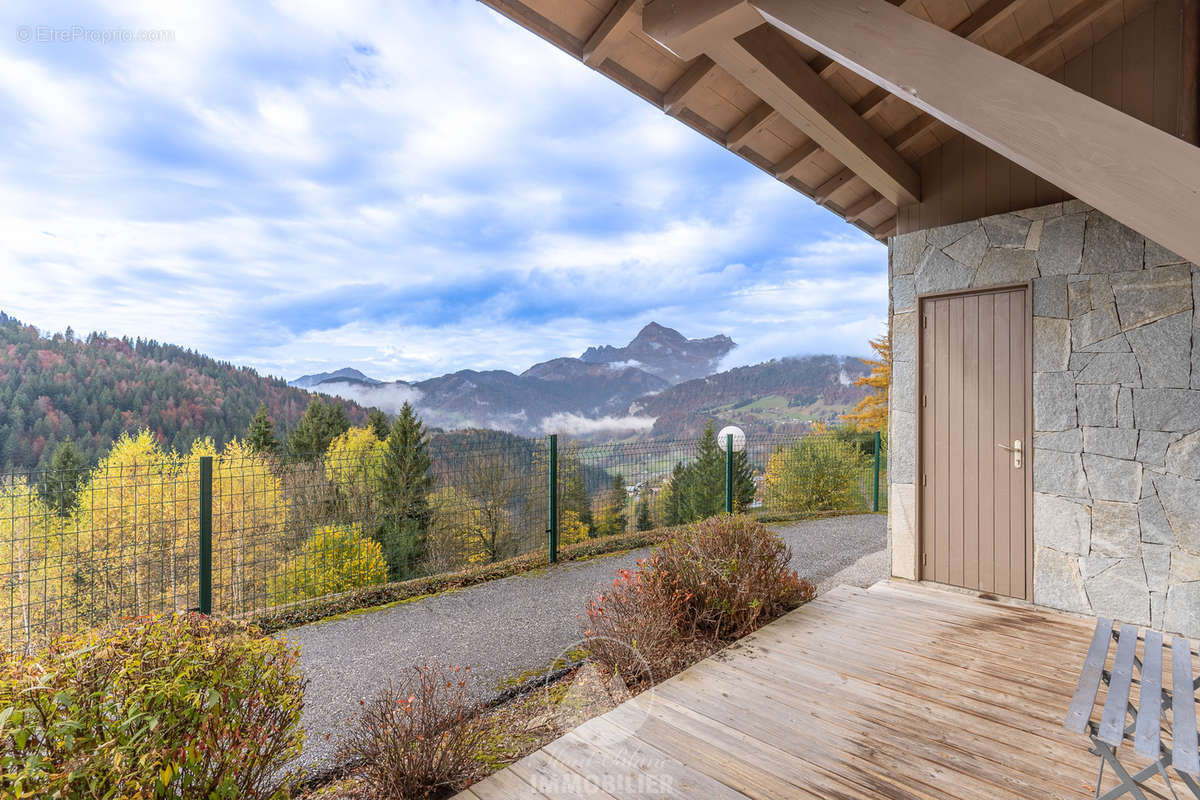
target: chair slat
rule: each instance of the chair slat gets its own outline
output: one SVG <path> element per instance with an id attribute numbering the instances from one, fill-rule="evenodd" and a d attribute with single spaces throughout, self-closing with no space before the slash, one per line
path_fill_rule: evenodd
<path id="1" fill-rule="evenodd" d="M 1096 629 L 1081 671 L 1078 683 L 1065 720 L 1065 725 L 1068 729 L 1081 733 L 1085 731 L 1090 718 L 1101 679 L 1111 637 L 1113 620 L 1101 617 L 1097 622 Z"/>
<path id="2" fill-rule="evenodd" d="M 1200 777 L 1200 746 L 1198 742 L 1196 710 L 1191 660 L 1190 643 L 1186 638 L 1174 637 L 1172 643 L 1173 689 L 1172 703 L 1173 737 L 1173 765 L 1176 769 L 1196 777 Z"/>
<path id="3" fill-rule="evenodd" d="M 1160 746 L 1162 699 L 1163 641 L 1161 631 L 1147 631 L 1145 636 L 1138 713 L 1134 741 L 1135 752 L 1148 758 L 1157 760 L 1160 755 Z"/>
<path id="4" fill-rule="evenodd" d="M 1119 629 L 1118 644 L 1108 689 L 1107 699 L 1103 710 L 1097 738 L 1104 742 L 1113 746 L 1120 745 L 1124 737 L 1125 723 L 1130 695 L 1134 661 L 1138 638 L 1138 628 L 1124 623 Z"/>

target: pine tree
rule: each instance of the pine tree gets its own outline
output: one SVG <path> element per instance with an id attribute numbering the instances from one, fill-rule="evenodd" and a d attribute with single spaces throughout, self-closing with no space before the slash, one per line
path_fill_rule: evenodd
<path id="1" fill-rule="evenodd" d="M 637 531 L 647 531 L 652 530 L 654 526 L 651 515 L 651 511 L 649 502 L 648 489 L 643 491 L 637 507 L 636 526 Z"/>
<path id="2" fill-rule="evenodd" d="M 596 526 L 598 535 L 602 536 L 617 535 L 625 532 L 627 525 L 627 515 L 626 511 L 627 491 L 623 475 L 618 473 L 613 479 L 610 488 L 603 498 L 603 505 Z"/>
<path id="3" fill-rule="evenodd" d="M 264 455 L 273 455 L 277 453 L 280 445 L 275 436 L 273 420 L 269 417 L 265 403 L 260 403 L 256 412 L 247 430 L 246 437 L 246 443 L 254 453 Z"/>
<path id="4" fill-rule="evenodd" d="M 368 418 L 368 426 L 377 438 L 381 441 L 386 441 L 390 432 L 390 426 L 386 415 L 380 410 L 376 408 L 372 408 L 369 413 Z"/>
<path id="5" fill-rule="evenodd" d="M 677 464 L 669 486 L 666 504 L 668 524 L 681 524 L 707 518 L 723 512 L 725 508 L 725 448 L 718 443 L 713 423 L 709 421 L 698 444 L 696 460 L 687 466 Z M 756 489 L 747 454 L 743 451 L 734 454 L 733 465 L 734 508 L 739 511 L 745 509 L 753 502 Z"/>
<path id="6" fill-rule="evenodd" d="M 54 450 L 49 467 L 45 472 L 38 487 L 39 494 L 46 505 L 61 517 L 68 517 L 75 507 L 80 486 L 85 476 L 85 462 L 82 455 L 70 439 L 66 439 Z"/>
<path id="7" fill-rule="evenodd" d="M 564 512 L 571 511 L 577 515 L 580 522 L 586 527 L 590 538 L 596 535 L 591 499 L 584 478 L 583 468 L 577 455 L 568 452 L 559 462 L 559 506 Z"/>
<path id="8" fill-rule="evenodd" d="M 890 335 L 886 334 L 881 337 L 870 341 L 870 345 L 879 358 L 874 360 L 870 359 L 860 359 L 871 368 L 871 374 L 855 379 L 855 385 L 869 387 L 874 391 L 862 399 L 851 412 L 842 416 L 843 420 L 854 425 L 858 431 L 867 432 L 881 431 L 886 432 L 888 419 L 889 389 L 892 359 L 890 340 Z"/>
<path id="9" fill-rule="evenodd" d="M 288 449 L 293 457 L 301 459 L 318 458 L 323 455 L 334 438 L 346 432 L 351 427 L 342 404 L 332 401 L 328 403 L 318 397 L 312 400 L 288 440 Z"/>
<path id="10" fill-rule="evenodd" d="M 426 539 L 431 520 L 429 496 L 432 487 L 431 464 L 426 431 L 411 405 L 407 401 L 392 424 L 385 447 L 382 471 L 382 501 L 383 511 L 380 534 L 380 540 L 389 563 L 389 575 L 392 580 L 402 580 L 418 571 L 426 556 Z"/>

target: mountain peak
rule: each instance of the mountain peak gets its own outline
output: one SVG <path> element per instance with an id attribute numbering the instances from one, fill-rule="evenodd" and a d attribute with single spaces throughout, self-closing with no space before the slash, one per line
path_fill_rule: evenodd
<path id="1" fill-rule="evenodd" d="M 366 375 L 357 369 L 347 367 L 330 372 L 305 375 L 288 382 L 290 386 L 301 388 L 312 388 L 324 382 L 338 380 L 371 385 L 377 385 L 383 382 Z"/>
<path id="2" fill-rule="evenodd" d="M 590 347 L 580 357 L 581 361 L 594 364 L 623 364 L 636 367 L 673 384 L 714 373 L 721 359 L 737 345 L 726 335 L 718 335 L 703 339 L 687 339 L 679 331 L 651 321 L 624 348 L 607 345 Z"/>

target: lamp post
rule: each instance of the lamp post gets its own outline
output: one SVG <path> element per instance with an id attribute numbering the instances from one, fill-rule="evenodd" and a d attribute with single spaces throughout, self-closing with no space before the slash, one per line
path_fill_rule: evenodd
<path id="1" fill-rule="evenodd" d="M 746 443 L 746 434 L 740 427 L 730 425 L 723 428 L 718 435 L 718 441 L 723 441 L 725 445 L 725 513 L 734 513 L 734 453 L 744 451 Z"/>

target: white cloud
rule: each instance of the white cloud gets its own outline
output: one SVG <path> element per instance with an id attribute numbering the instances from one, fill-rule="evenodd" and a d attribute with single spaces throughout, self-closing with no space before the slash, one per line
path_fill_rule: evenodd
<path id="1" fill-rule="evenodd" d="M 625 433 L 646 432 L 653 428 L 656 418 L 643 416 L 626 416 L 620 417 L 608 416 L 592 418 L 570 413 L 556 413 L 545 418 L 540 426 L 543 433 L 557 433 L 580 436 L 586 436 L 601 433 Z"/>

